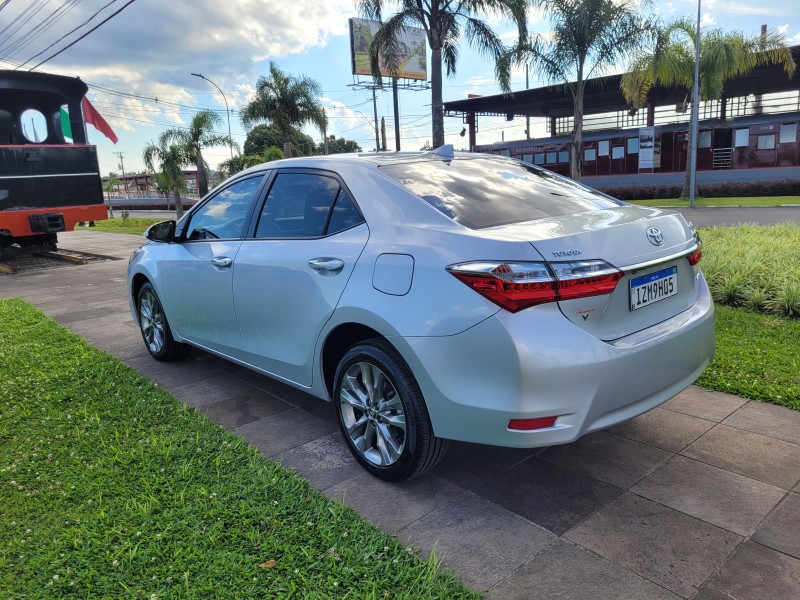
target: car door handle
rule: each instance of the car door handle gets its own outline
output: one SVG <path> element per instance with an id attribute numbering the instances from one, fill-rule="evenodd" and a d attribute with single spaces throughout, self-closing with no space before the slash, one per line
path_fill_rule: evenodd
<path id="1" fill-rule="evenodd" d="M 335 275 L 341 272 L 345 263 L 340 259 L 328 257 L 321 257 L 309 260 L 308 263 L 311 268 L 323 275 Z"/>
<path id="2" fill-rule="evenodd" d="M 233 259 L 229 257 L 215 257 L 211 259 L 211 264 L 215 267 L 222 269 L 230 268 L 233 262 Z"/>

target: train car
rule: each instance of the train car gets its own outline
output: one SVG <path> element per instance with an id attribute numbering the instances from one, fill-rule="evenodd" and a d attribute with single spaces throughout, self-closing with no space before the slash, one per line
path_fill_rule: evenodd
<path id="1" fill-rule="evenodd" d="M 72 231 L 77 223 L 107 219 L 96 146 L 88 144 L 82 111 L 82 100 L 89 88 L 80 79 L 44 73 L 7 70 L 0 70 L 0 256 L 37 249 L 55 249 L 58 232 Z M 72 139 L 65 138 L 65 130 L 71 133 Z"/>
<path id="2" fill-rule="evenodd" d="M 800 160 L 800 112 L 752 115 L 725 122 L 715 119 L 701 122 L 699 126 L 697 172 L 716 171 L 715 180 L 760 180 L 769 171 L 770 179 L 781 177 L 781 168 L 785 168 L 784 178 L 796 178 Z M 591 186 L 594 178 L 606 184 L 621 185 L 646 180 L 629 176 L 648 174 L 675 174 L 674 181 L 679 182 L 686 168 L 688 153 L 688 123 L 675 123 L 661 126 L 585 132 L 582 149 L 582 175 Z M 476 146 L 475 151 L 510 156 L 568 176 L 571 149 L 571 136 L 564 135 L 545 139 L 512 141 Z M 672 181 L 659 176 L 659 181 Z"/>

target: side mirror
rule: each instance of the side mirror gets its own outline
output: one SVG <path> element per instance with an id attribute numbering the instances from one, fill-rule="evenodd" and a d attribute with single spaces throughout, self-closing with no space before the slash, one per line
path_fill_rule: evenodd
<path id="1" fill-rule="evenodd" d="M 161 222 L 152 225 L 145 231 L 144 236 L 149 240 L 159 242 L 171 242 L 175 241 L 175 233 L 176 221 L 172 220 Z"/>

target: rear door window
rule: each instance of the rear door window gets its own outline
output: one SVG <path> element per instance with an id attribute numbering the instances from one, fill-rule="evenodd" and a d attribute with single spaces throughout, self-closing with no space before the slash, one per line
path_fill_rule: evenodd
<path id="1" fill-rule="evenodd" d="M 461 158 L 450 161 L 431 160 L 383 165 L 381 169 L 444 214 L 466 227 L 478 229 L 618 206 L 623 203 L 562 176 L 519 161 L 487 157 Z"/>

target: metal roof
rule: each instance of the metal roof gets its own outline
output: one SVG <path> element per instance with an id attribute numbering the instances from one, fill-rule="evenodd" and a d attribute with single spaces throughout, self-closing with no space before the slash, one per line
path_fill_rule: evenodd
<path id="1" fill-rule="evenodd" d="M 444 102 L 445 114 L 475 113 L 479 115 L 500 116 L 563 117 L 574 115 L 573 101 L 570 92 L 559 84 L 545 87 L 519 91 L 507 95 L 501 94 Z M 745 96 L 749 94 L 764 94 L 790 91 L 800 89 L 800 79 L 790 79 L 779 65 L 760 65 L 746 75 L 725 82 L 725 95 L 730 98 Z M 584 98 L 584 115 L 607 113 L 625 110 L 631 108 L 620 92 L 621 74 L 588 79 Z M 674 87 L 667 88 L 657 86 L 652 89 L 656 106 L 674 105 L 685 100 L 687 90 Z M 791 50 L 796 63 L 800 63 L 800 46 L 791 46 Z"/>

